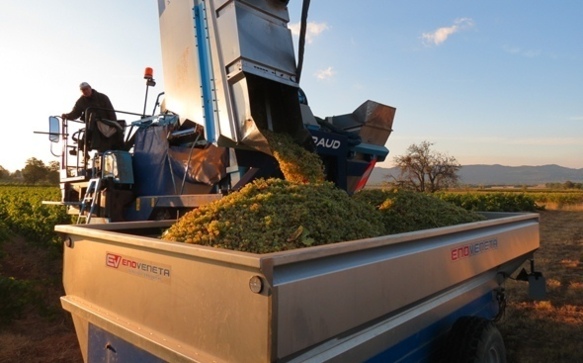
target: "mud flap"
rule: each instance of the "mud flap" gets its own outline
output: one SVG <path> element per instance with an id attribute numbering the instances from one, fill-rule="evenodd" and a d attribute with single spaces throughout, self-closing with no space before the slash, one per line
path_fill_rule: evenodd
<path id="1" fill-rule="evenodd" d="M 541 273 L 533 274 L 529 275 L 528 278 L 529 290 L 528 288 L 529 297 L 535 300 L 542 300 L 546 298 L 546 280 Z"/>
<path id="2" fill-rule="evenodd" d="M 529 274 L 524 267 L 519 273 L 515 279 L 528 282 L 529 287 L 528 289 L 529 297 L 535 300 L 544 300 L 546 297 L 546 280 L 541 272 L 535 271 L 534 264 L 534 260 L 530 260 L 530 268 L 531 272 Z"/>

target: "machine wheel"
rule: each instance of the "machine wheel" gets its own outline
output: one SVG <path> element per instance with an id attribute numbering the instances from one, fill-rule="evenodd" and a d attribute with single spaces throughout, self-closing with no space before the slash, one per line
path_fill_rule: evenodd
<path id="1" fill-rule="evenodd" d="M 448 358 L 446 362 L 467 363 L 506 363 L 506 352 L 503 339 L 499 331 L 494 324 L 494 323 L 486 319 L 478 317 L 461 317 L 454 324 L 449 334 L 446 350 Z"/>

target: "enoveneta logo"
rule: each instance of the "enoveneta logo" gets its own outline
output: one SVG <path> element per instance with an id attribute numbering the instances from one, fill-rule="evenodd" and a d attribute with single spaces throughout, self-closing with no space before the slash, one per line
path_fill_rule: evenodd
<path id="1" fill-rule="evenodd" d="M 170 282 L 171 274 L 171 267 L 169 266 L 149 261 L 142 260 L 134 257 L 107 252 L 105 258 L 106 266 L 121 271 L 129 273 L 152 280 L 168 283 Z"/>
<path id="2" fill-rule="evenodd" d="M 451 260 L 456 261 L 465 258 L 474 256 L 485 252 L 489 250 L 496 249 L 498 248 L 498 242 L 496 238 L 491 239 L 482 241 L 468 244 L 463 246 L 457 247 L 451 249 Z"/>

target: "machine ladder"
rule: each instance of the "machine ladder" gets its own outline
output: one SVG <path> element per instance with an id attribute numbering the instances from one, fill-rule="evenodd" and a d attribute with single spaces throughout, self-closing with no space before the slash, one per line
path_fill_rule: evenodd
<path id="1" fill-rule="evenodd" d="M 77 221 L 77 224 L 81 224 L 82 219 L 85 219 L 85 224 L 89 224 L 92 216 L 94 212 L 97 201 L 97 194 L 99 191 L 101 180 L 100 178 L 93 178 L 89 180 L 83 200 L 82 200 Z"/>

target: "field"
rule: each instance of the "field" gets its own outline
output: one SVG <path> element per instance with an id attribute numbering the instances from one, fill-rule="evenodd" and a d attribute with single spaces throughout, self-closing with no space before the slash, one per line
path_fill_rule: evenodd
<path id="1" fill-rule="evenodd" d="M 58 188 L 6 189 L 0 186 L 0 215 L 2 223 L 0 230 L 0 363 L 19 362 L 43 363 L 80 362 L 81 356 L 71 320 L 68 314 L 60 308 L 59 298 L 63 293 L 61 283 L 61 258 L 59 246 L 51 232 L 53 224 L 67 222 L 67 216 L 46 206 L 39 207 L 41 199 L 58 199 Z M 505 315 L 498 325 L 505 339 L 510 362 L 524 363 L 545 362 L 583 362 L 583 269 L 583 210 L 549 210 L 540 211 L 541 248 L 536 254 L 536 268 L 543 272 L 547 280 L 548 300 L 533 303 L 526 295 L 527 283 L 509 280 L 505 286 L 508 299 L 508 306 Z"/>
<path id="2" fill-rule="evenodd" d="M 439 193 L 446 200 L 455 202 L 459 205 L 466 203 L 479 209 L 478 202 L 485 202 L 490 205 L 499 203 L 502 201 L 511 201 L 520 206 L 520 202 L 534 201 L 537 206 L 544 209 L 555 210 L 568 210 L 579 211 L 583 210 L 583 191 L 580 189 L 528 189 L 516 188 L 514 189 L 475 189 L 450 191 Z"/>
<path id="3" fill-rule="evenodd" d="M 60 307 L 59 298 L 63 293 L 61 278 L 61 249 L 53 230 L 55 224 L 71 222 L 62 208 L 42 205 L 43 200 L 60 200 L 59 188 L 53 187 L 0 186 L 0 363 L 25 362 L 51 363 L 64 362 L 81 362 L 81 357 L 70 317 Z"/>
<path id="4" fill-rule="evenodd" d="M 542 270 L 547 280 L 548 301 L 531 302 L 525 294 L 525 283 L 512 281 L 506 284 L 509 300 L 506 316 L 499 325 L 505 339 L 509 355 L 509 362 L 533 363 L 544 362 L 583 362 L 583 211 L 561 211 L 551 210 L 540 213 L 541 248 L 536 254 L 537 269 Z"/>
<path id="5" fill-rule="evenodd" d="M 61 282 L 61 261 L 46 250 L 34 247 L 22 238 L 14 237 L 1 245 L 5 257 L 0 268 L 0 274 L 6 276 L 14 276 L 17 280 L 30 282 L 35 285 L 34 292 L 35 302 L 30 303 L 15 320 L 4 326 L 0 326 L 0 363 L 28 362 L 33 363 L 67 363 L 82 362 L 81 354 L 78 345 L 71 318 L 60 306 L 59 297 L 64 294 Z"/>

